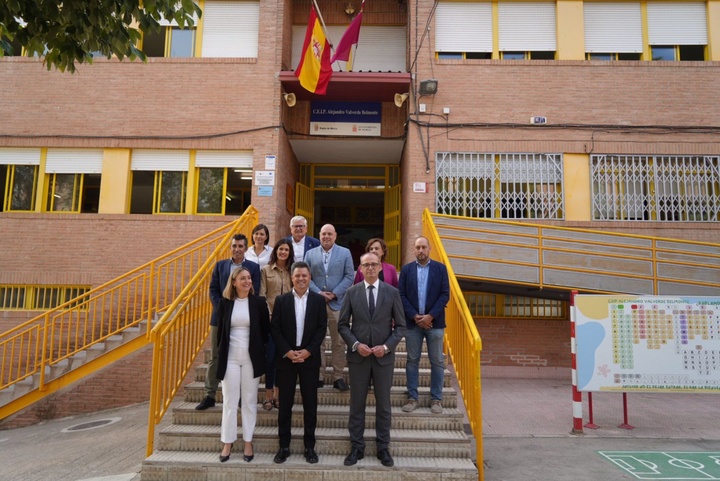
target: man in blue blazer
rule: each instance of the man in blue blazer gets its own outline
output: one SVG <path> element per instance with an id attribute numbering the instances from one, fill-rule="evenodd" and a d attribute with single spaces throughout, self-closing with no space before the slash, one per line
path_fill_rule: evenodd
<path id="1" fill-rule="evenodd" d="M 418 403 L 418 389 L 419 363 L 424 338 L 427 343 L 427 348 L 431 366 L 431 413 L 436 414 L 442 413 L 442 394 L 444 371 L 443 345 L 445 324 L 445 308 L 449 300 L 449 282 L 447 270 L 444 264 L 430 260 L 430 248 L 428 238 L 418 237 L 414 244 L 415 262 L 408 263 L 401 269 L 398 288 L 403 304 L 407 324 L 406 337 L 407 362 L 406 369 L 408 400 L 402 409 L 405 413 L 414 411 Z"/>
<path id="2" fill-rule="evenodd" d="M 313 237 L 307 235 L 307 221 L 305 217 L 301 216 L 296 216 L 292 218 L 290 223 L 291 233 L 286 239 L 293 242 L 294 261 L 296 262 L 303 261 L 307 252 L 311 249 L 320 246 L 320 241 Z"/>
<path id="3" fill-rule="evenodd" d="M 354 276 L 354 266 L 350 250 L 335 243 L 337 236 L 334 226 L 326 223 L 321 229 L 320 234 L 321 245 L 308 251 L 305 256 L 305 261 L 310 267 L 311 277 L 310 290 L 323 296 L 326 302 L 328 321 L 328 327 L 331 339 L 333 378 L 333 387 L 341 391 L 345 391 L 349 389 L 345 380 L 343 371 L 346 366 L 345 351 L 345 345 L 338 332 L 338 322 L 339 312 L 347 289 L 352 285 Z M 326 356 L 322 356 L 324 369 Z M 322 377 L 319 382 L 319 387 L 323 384 Z"/>
<path id="4" fill-rule="evenodd" d="M 218 329 L 218 307 L 223 296 L 222 294 L 233 269 L 242 266 L 246 267 L 250 272 L 255 295 L 259 295 L 260 287 L 260 269 L 258 264 L 248 260 L 244 256 L 247 246 L 247 237 L 243 234 L 235 234 L 231 241 L 231 258 L 218 261 L 213 269 L 209 290 L 209 294 L 213 307 L 210 323 L 211 327 L 210 333 L 211 341 L 211 358 L 208 364 L 205 382 L 206 396 L 194 409 L 199 410 L 204 410 L 214 406 L 219 381 L 217 377 L 218 351 L 217 347 Z"/>

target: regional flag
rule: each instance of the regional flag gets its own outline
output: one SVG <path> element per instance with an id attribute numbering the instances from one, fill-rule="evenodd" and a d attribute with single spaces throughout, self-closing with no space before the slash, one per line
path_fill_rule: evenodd
<path id="1" fill-rule="evenodd" d="M 317 94 L 324 95 L 332 74 L 332 68 L 330 60 L 331 54 L 330 47 L 320 22 L 314 5 L 312 5 L 309 21 L 299 63 L 294 75 L 299 79 L 301 85 L 307 90 Z"/>
<path id="2" fill-rule="evenodd" d="M 364 5 L 364 0 L 363 0 L 359 13 L 353 20 L 343 35 L 337 46 L 335 53 L 330 62 L 333 63 L 337 60 L 348 61 L 349 59 L 351 49 L 353 45 L 358 43 Z"/>

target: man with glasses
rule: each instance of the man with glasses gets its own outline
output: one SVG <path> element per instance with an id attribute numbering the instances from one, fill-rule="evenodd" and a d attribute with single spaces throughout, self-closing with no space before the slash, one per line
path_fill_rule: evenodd
<path id="1" fill-rule="evenodd" d="M 303 261 L 306 253 L 311 249 L 320 246 L 320 241 L 313 237 L 307 235 L 307 220 L 302 216 L 296 216 L 291 219 L 290 225 L 291 231 L 291 235 L 286 238 L 293 243 L 294 262 L 298 262 Z"/>
<path id="2" fill-rule="evenodd" d="M 446 266 L 442 263 L 430 260 L 430 248 L 428 238 L 418 237 L 413 245 L 416 261 L 404 265 L 401 270 L 398 288 L 403 304 L 407 324 L 406 339 L 407 360 L 406 371 L 408 395 L 407 403 L 401 409 L 405 412 L 412 412 L 418 407 L 418 396 L 419 363 L 424 339 L 427 343 L 428 356 L 431 364 L 431 414 L 442 414 L 442 394 L 444 374 L 444 365 L 443 346 L 445 323 L 445 308 L 449 300 L 449 280 Z"/>
<path id="3" fill-rule="evenodd" d="M 391 418 L 391 390 L 394 372 L 395 350 L 405 333 L 406 323 L 400 296 L 396 288 L 379 280 L 380 259 L 375 253 L 366 253 L 361 258 L 360 268 L 365 279 L 347 290 L 342 306 L 338 323 L 338 330 L 347 345 L 347 357 L 350 379 L 350 412 L 348 426 L 352 447 L 343 464 L 349 467 L 364 457 L 365 444 L 364 437 L 366 401 L 371 380 L 376 402 L 376 436 L 377 456 L 383 466 L 391 467 L 395 464 L 389 451 Z"/>
<path id="4" fill-rule="evenodd" d="M 337 236 L 334 226 L 326 223 L 320 230 L 320 241 L 321 245 L 308 251 L 305 256 L 305 262 L 310 266 L 311 276 L 310 290 L 320 294 L 325 298 L 328 318 L 328 327 L 331 339 L 333 378 L 333 387 L 341 391 L 347 391 L 348 387 L 344 377 L 344 369 L 346 365 L 344 344 L 337 331 L 338 315 L 346 291 L 352 285 L 354 274 L 354 266 L 350 250 L 335 243 Z M 325 383 L 321 378 L 318 383 L 319 388 Z M 321 359 L 325 361 L 325 355 Z M 322 365 L 323 369 L 326 363 Z"/>

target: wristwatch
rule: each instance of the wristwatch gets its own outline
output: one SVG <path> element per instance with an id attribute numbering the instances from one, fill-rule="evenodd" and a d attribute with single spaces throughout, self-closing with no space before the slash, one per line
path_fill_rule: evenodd
<path id="1" fill-rule="evenodd" d="M 383 345 L 384 349 L 384 354 L 386 355 L 390 353 L 390 349 L 386 346 L 388 345 Z"/>

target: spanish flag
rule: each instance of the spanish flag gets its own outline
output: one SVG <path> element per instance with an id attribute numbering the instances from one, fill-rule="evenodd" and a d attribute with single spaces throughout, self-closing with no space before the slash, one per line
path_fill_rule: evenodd
<path id="1" fill-rule="evenodd" d="M 303 88 L 316 94 L 324 95 L 332 74 L 332 68 L 330 60 L 331 56 L 330 46 L 321 25 L 314 5 L 312 5 L 309 21 L 303 46 L 302 53 L 295 75 L 299 80 Z"/>

